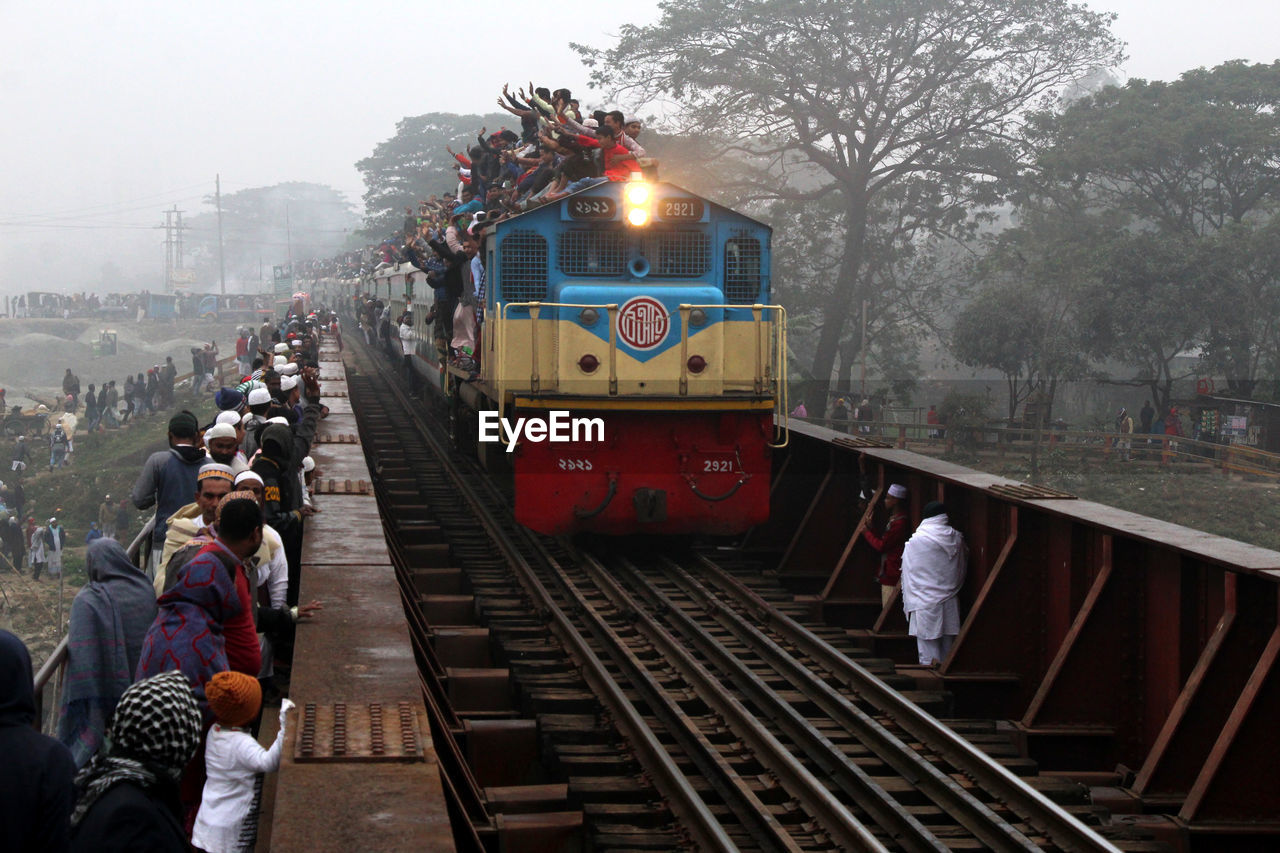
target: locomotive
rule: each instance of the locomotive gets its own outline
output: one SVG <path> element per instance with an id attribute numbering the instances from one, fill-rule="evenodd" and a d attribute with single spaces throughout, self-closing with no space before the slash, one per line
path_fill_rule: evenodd
<path id="1" fill-rule="evenodd" d="M 770 227 L 667 182 L 637 180 L 603 183 L 486 227 L 484 317 L 478 347 L 478 374 L 449 365 L 438 356 L 425 318 L 432 294 L 413 293 L 425 276 L 408 264 L 383 268 L 365 287 L 400 311 L 410 306 L 420 338 L 413 364 L 447 409 L 455 443 L 473 448 L 484 467 L 513 484 L 516 520 L 542 534 L 736 534 L 768 518 L 771 450 L 786 444 L 786 312 L 770 302 Z"/>

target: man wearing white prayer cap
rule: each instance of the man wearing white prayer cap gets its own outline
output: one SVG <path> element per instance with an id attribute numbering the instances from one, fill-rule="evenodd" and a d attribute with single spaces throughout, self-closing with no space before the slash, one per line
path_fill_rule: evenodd
<path id="1" fill-rule="evenodd" d="M 906 500 L 908 493 L 904 485 L 895 483 L 889 486 L 884 502 L 887 517 L 882 533 L 877 535 L 869 526 L 862 531 L 867 544 L 881 556 L 876 576 L 881 592 L 882 608 L 888 606 L 898 585 L 901 572 L 902 553 L 909 534 L 909 520 L 907 514 Z"/>
<path id="2" fill-rule="evenodd" d="M 902 561 L 902 601 L 908 620 L 908 633 L 916 637 L 920 664 L 935 667 L 945 660 L 960 629 L 958 595 L 964 580 L 967 561 L 967 547 L 961 534 L 950 526 L 945 506 L 934 500 L 924 507 L 920 524 L 905 545 Z"/>
<path id="3" fill-rule="evenodd" d="M 258 448 L 258 435 L 261 425 L 265 423 L 266 415 L 272 401 L 271 393 L 266 386 L 250 389 L 247 398 L 251 416 L 242 422 L 243 435 L 240 446 L 242 452 L 247 459 L 251 459 Z"/>
<path id="4" fill-rule="evenodd" d="M 290 352 L 290 348 L 288 344 L 282 342 L 275 344 L 274 349 L 274 353 L 278 355 L 283 354 Z"/>
<path id="5" fill-rule="evenodd" d="M 230 467 L 234 475 L 249 468 L 247 458 L 239 451 L 240 437 L 238 428 L 228 423 L 217 423 L 204 432 L 204 442 L 207 454 L 213 461 Z"/>
<path id="6" fill-rule="evenodd" d="M 296 376 L 300 370 L 299 365 L 295 362 L 287 362 L 277 370 L 284 376 Z"/>

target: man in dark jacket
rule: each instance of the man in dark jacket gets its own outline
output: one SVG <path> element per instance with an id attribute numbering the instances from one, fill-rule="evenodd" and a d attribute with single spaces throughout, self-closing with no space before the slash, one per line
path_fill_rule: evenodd
<path id="1" fill-rule="evenodd" d="M 74 797 L 72 782 L 75 770 L 70 752 L 58 741 L 40 733 L 34 728 L 35 710 L 32 667 L 28 649 L 14 634 L 0 629 L 0 757 L 0 850 L 27 853 L 68 850 L 69 819 Z"/>
<path id="2" fill-rule="evenodd" d="M 169 423 L 169 449 L 154 454 L 147 460 L 132 490 L 131 497 L 134 506 L 140 510 L 156 506 L 156 522 L 152 537 L 152 562 L 158 558 L 163 549 L 168 519 L 176 510 L 190 502 L 190 496 L 194 493 L 198 470 L 206 460 L 204 450 L 195 446 L 199 426 L 195 415 L 188 411 L 182 411 L 172 417 Z"/>
<path id="3" fill-rule="evenodd" d="M 446 265 L 442 285 L 436 292 L 436 315 L 446 342 L 451 342 L 454 336 L 453 317 L 459 301 L 464 293 L 467 278 L 470 273 L 470 257 L 463 251 L 454 251 L 445 240 L 432 240 L 429 244 Z"/>
<path id="4" fill-rule="evenodd" d="M 320 414 L 320 389 L 315 368 L 306 368 L 302 373 L 307 400 L 302 419 L 294 433 L 286 424 L 269 424 L 261 431 L 261 450 L 251 470 L 264 480 L 264 521 L 279 533 L 284 544 L 289 566 L 288 606 L 297 606 L 301 547 L 305 517 L 315 513 L 314 508 L 303 505 L 299 472 L 304 458 L 308 455 Z"/>
<path id="5" fill-rule="evenodd" d="M 63 394 L 72 396 L 73 402 L 73 407 L 70 411 L 74 411 L 78 404 L 80 392 L 80 381 L 72 372 L 68 366 L 63 378 L 62 385 Z"/>
<path id="6" fill-rule="evenodd" d="M 96 385 L 92 383 L 88 387 L 88 391 L 85 397 L 85 415 L 87 422 L 86 428 L 89 433 L 93 433 L 97 427 L 100 416 L 100 411 L 98 401 L 98 396 L 95 392 Z"/>

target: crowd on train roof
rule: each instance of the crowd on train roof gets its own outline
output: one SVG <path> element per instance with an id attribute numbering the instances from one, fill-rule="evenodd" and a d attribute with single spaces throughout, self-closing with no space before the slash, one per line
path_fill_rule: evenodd
<path id="1" fill-rule="evenodd" d="M 134 511 L 154 511 L 154 527 L 128 550 L 127 524 L 115 524 L 114 501 L 106 495 L 109 523 L 92 523 L 85 561 L 87 584 L 75 595 L 68 624 L 68 658 L 58 703 L 56 737 L 39 733 L 30 654 L 17 635 L 0 630 L 0 849 L 7 851 L 233 851 L 253 848 L 261 774 L 279 767 L 294 631 L 322 605 L 299 600 L 301 545 L 305 527 L 318 512 L 310 492 L 318 472 L 309 452 L 320 420 L 327 415 L 319 379 L 320 334 L 338 335 L 336 314 L 298 302 L 284 319 L 241 331 L 230 370 L 236 378 L 215 392 L 208 387 L 187 400 L 160 393 L 156 403 L 167 408 L 166 448 L 145 459 L 128 500 Z M 278 703 L 279 732 L 265 748 L 258 740 L 264 705 Z M 19 486 L 26 467 L 15 464 L 6 476 Z"/>
<path id="2" fill-rule="evenodd" d="M 474 144 L 457 153 L 447 145 L 459 181 L 448 193 L 433 196 L 405 209 L 400 230 L 360 252 L 346 252 L 329 259 L 305 261 L 293 265 L 294 277 L 358 278 L 373 275 L 384 268 L 408 263 L 425 275 L 425 284 L 435 297 L 427 322 L 434 324 L 435 347 L 442 357 L 465 369 L 475 371 L 487 276 L 483 248 L 486 226 L 606 181 L 626 181 L 640 176 L 646 152 L 639 140 L 644 124 L 637 118 L 613 109 L 584 114 L 568 89 L 552 90 L 530 84 L 528 89 L 504 87 L 497 103 L 520 121 L 520 130 L 478 128 Z M 419 337 L 411 311 L 393 317 L 390 306 L 376 298 L 367 298 L 356 308 L 367 343 L 379 342 L 405 359 L 408 378 L 413 381 L 412 359 Z"/>

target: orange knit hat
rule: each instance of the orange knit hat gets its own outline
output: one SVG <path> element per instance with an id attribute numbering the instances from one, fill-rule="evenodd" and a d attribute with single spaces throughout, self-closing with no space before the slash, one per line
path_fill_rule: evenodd
<path id="1" fill-rule="evenodd" d="M 262 702 L 261 688 L 257 679 L 244 673 L 232 671 L 226 671 L 215 674 L 205 687 L 205 694 L 211 709 L 218 722 L 224 725 L 236 727 L 247 725 L 258 715 Z"/>

